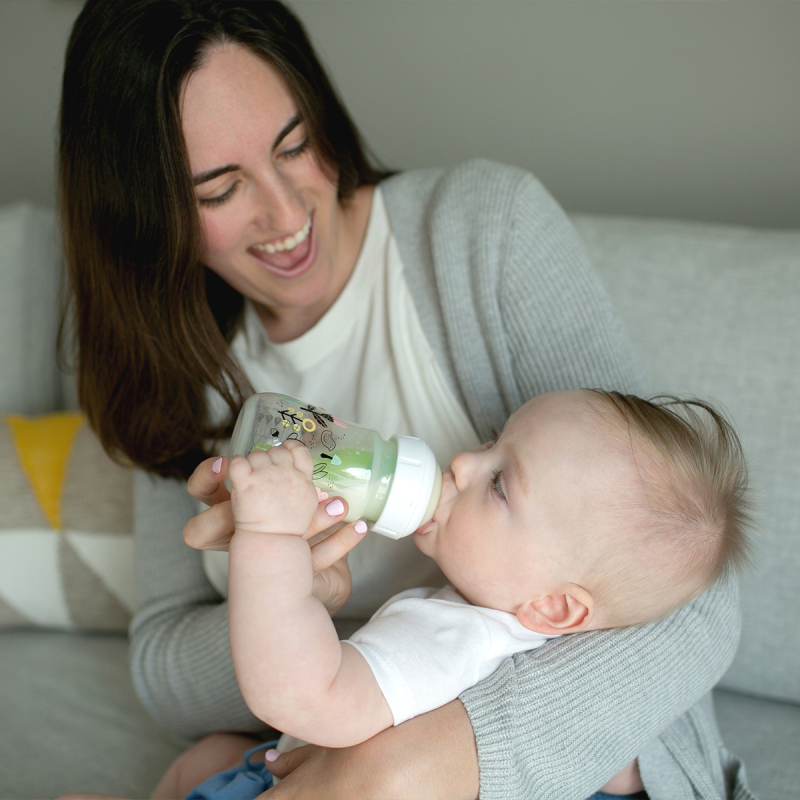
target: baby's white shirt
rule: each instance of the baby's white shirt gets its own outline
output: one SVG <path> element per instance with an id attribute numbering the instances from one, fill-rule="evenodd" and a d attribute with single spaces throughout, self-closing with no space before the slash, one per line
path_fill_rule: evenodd
<path id="1" fill-rule="evenodd" d="M 440 588 L 416 588 L 399 593 L 386 602 L 363 627 L 348 640 L 367 660 L 390 707 L 395 725 L 446 704 L 496 670 L 505 659 L 515 653 L 537 648 L 555 636 L 533 632 L 522 626 L 513 614 L 470 604 L 451 586 Z"/>

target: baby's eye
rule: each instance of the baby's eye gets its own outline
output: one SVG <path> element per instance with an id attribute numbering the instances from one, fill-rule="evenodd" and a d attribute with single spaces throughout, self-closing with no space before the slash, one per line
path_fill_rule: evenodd
<path id="1" fill-rule="evenodd" d="M 492 475 L 492 479 L 490 483 L 493 493 L 500 499 L 504 501 L 506 500 L 505 494 L 504 494 L 501 483 L 502 471 L 494 471 Z"/>

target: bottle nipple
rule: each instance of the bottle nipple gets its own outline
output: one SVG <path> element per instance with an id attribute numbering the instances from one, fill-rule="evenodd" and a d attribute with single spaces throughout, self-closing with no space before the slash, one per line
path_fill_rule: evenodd
<path id="1" fill-rule="evenodd" d="M 395 470 L 383 510 L 371 529 L 389 538 L 398 539 L 411 534 L 432 517 L 438 503 L 442 481 L 441 470 L 430 447 L 423 441 L 415 437 L 398 435 L 394 439 L 397 444 L 397 458 Z"/>

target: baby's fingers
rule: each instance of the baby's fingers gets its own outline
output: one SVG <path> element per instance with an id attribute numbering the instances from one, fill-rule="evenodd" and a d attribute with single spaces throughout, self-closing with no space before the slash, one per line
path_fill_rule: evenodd
<path id="1" fill-rule="evenodd" d="M 228 474 L 233 484 L 243 481 L 253 472 L 253 466 L 248 459 L 240 455 L 235 455 L 229 459 L 228 468 Z"/>
<path id="2" fill-rule="evenodd" d="M 318 574 L 334 564 L 347 555 L 364 537 L 367 531 L 367 525 L 362 519 L 353 523 L 345 525 L 322 541 L 312 546 L 311 551 L 313 574 Z"/>
<path id="3" fill-rule="evenodd" d="M 314 467 L 313 457 L 307 447 L 302 442 L 295 440 L 289 439 L 284 441 L 282 447 L 284 451 L 290 451 L 293 461 L 294 467 L 305 474 L 311 479 Z"/>
<path id="4" fill-rule="evenodd" d="M 290 439 L 272 446 L 267 450 L 255 449 L 250 452 L 248 460 L 254 468 L 262 468 L 271 464 L 283 468 L 295 468 L 311 480 L 314 466 L 313 458 L 307 447 L 300 441 Z"/>

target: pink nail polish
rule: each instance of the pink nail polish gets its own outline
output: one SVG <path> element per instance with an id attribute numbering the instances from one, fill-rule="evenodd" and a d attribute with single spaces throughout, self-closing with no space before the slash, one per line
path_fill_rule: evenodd
<path id="1" fill-rule="evenodd" d="M 279 751 L 275 749 L 268 749 L 265 753 L 265 760 L 268 762 L 273 762 L 281 755 Z"/>
<path id="2" fill-rule="evenodd" d="M 331 516 L 337 516 L 341 515 L 344 511 L 344 506 L 342 502 L 338 497 L 326 506 L 327 513 Z"/>
<path id="3" fill-rule="evenodd" d="M 366 533 L 368 526 L 363 520 L 359 520 L 355 525 L 354 528 L 357 533 L 362 534 Z"/>
<path id="4" fill-rule="evenodd" d="M 222 466 L 223 460 L 222 456 L 213 462 L 211 467 L 213 472 L 216 474 L 220 473 Z"/>

